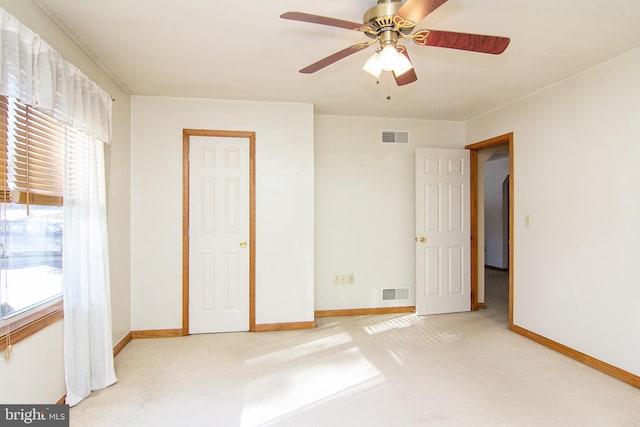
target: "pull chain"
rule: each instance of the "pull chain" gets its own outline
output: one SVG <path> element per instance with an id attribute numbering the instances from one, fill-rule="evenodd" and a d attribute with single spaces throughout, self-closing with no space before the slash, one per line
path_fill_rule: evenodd
<path id="1" fill-rule="evenodd" d="M 391 84 L 390 85 L 391 78 L 389 77 L 387 77 L 387 95 L 386 100 L 391 100 L 390 90 Z M 391 73 L 387 73 L 388 75 Z"/>

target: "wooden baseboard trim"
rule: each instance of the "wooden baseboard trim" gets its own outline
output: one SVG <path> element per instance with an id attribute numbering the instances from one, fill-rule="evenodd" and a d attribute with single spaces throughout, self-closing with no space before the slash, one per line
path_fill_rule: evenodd
<path id="1" fill-rule="evenodd" d="M 127 344 L 133 339 L 133 335 L 131 331 L 114 347 L 113 351 L 113 355 L 114 357 L 118 355 Z"/>
<path id="2" fill-rule="evenodd" d="M 132 331 L 131 334 L 133 339 L 144 338 L 153 338 L 176 337 L 180 337 L 184 336 L 183 329 L 168 329 L 148 330 L 144 330 Z"/>
<path id="3" fill-rule="evenodd" d="M 564 355 L 602 372 L 631 385 L 640 389 L 640 376 L 636 375 L 571 348 L 526 329 L 516 325 L 511 325 L 510 329 L 515 332 Z"/>
<path id="4" fill-rule="evenodd" d="M 498 271 L 504 272 L 508 272 L 509 270 L 508 268 L 504 268 L 487 265 L 485 265 L 485 269 L 493 270 Z"/>
<path id="5" fill-rule="evenodd" d="M 255 332 L 281 331 L 290 330 L 308 329 L 312 329 L 316 327 L 315 321 L 311 321 L 307 322 L 297 322 L 285 323 L 263 324 L 255 324 Z"/>
<path id="6" fill-rule="evenodd" d="M 480 302 L 476 304 L 476 308 L 479 309 L 486 309 L 486 303 L 480 303 Z"/>
<path id="7" fill-rule="evenodd" d="M 315 318 L 330 317 L 353 316 L 368 315 L 391 314 L 411 313 L 415 313 L 415 306 L 404 306 L 400 307 L 389 307 L 367 308 L 352 309 L 330 310 L 319 310 L 315 311 Z"/>

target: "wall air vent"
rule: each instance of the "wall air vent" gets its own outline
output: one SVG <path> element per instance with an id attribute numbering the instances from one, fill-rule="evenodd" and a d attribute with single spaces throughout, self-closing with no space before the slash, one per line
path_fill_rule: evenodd
<path id="1" fill-rule="evenodd" d="M 388 288 L 382 290 L 382 301 L 393 300 L 409 300 L 410 297 L 409 288 Z"/>
<path id="2" fill-rule="evenodd" d="M 409 142 L 409 135 L 407 131 L 382 131 L 382 143 L 389 144 L 405 144 Z"/>

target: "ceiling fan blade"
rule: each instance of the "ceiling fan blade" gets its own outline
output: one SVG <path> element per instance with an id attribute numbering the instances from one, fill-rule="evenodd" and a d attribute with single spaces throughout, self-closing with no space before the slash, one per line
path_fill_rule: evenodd
<path id="1" fill-rule="evenodd" d="M 396 15 L 414 22 L 416 24 L 429 14 L 449 0 L 407 0 L 400 8 L 396 14 Z"/>
<path id="2" fill-rule="evenodd" d="M 344 58 L 360 51 L 370 46 L 372 43 L 360 43 L 348 47 L 322 59 L 298 71 L 301 73 L 309 74 L 315 72 Z"/>
<path id="3" fill-rule="evenodd" d="M 353 22 L 334 18 L 321 16 L 302 12 L 287 12 L 280 15 L 280 18 L 311 23 L 353 30 L 357 29 L 364 26 L 360 23 Z"/>
<path id="4" fill-rule="evenodd" d="M 496 36 L 482 35 L 436 30 L 418 30 L 413 37 L 415 43 L 421 45 L 457 49 L 492 54 L 501 54 L 506 49 L 510 42 L 510 38 Z"/>
<path id="5" fill-rule="evenodd" d="M 394 77 L 397 85 L 400 86 L 406 85 L 414 82 L 417 80 L 417 76 L 414 67 L 406 72 L 398 76 L 393 72 Z M 398 45 L 397 47 L 399 52 L 402 54 L 411 62 L 407 50 L 402 46 Z"/>

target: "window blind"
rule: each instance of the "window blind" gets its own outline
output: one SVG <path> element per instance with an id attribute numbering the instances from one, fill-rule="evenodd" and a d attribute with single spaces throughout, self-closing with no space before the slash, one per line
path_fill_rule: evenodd
<path id="1" fill-rule="evenodd" d="M 0 96 L 0 124 L 2 128 L 0 138 L 0 201 L 7 203 L 16 203 L 30 205 L 62 205 L 64 176 L 63 172 L 64 162 L 64 146 L 65 128 L 56 120 L 32 107 L 22 103 L 13 98 Z"/>

